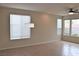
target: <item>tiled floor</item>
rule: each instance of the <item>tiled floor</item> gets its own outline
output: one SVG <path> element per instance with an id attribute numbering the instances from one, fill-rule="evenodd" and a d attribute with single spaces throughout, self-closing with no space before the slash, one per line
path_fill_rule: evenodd
<path id="1" fill-rule="evenodd" d="M 79 44 L 72 43 L 63 41 L 56 41 L 51 43 L 38 45 L 33 46 L 25 47 L 13 49 L 4 50 L 0 51 L 0 55 L 3 56 L 79 56 Z"/>

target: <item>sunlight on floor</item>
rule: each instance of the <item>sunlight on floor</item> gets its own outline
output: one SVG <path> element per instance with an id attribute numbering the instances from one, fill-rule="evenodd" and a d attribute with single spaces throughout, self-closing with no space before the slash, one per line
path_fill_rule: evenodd
<path id="1" fill-rule="evenodd" d="M 64 56 L 79 56 L 79 46 L 75 46 L 71 44 L 63 44 L 63 47 L 62 50 L 63 48 L 62 53 Z"/>

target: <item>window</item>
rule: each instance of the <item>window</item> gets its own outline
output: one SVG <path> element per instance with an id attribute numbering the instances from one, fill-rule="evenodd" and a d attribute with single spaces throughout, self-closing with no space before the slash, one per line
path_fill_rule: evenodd
<path id="1" fill-rule="evenodd" d="M 64 35 L 65 35 L 69 36 L 70 30 L 70 20 L 64 20 Z"/>
<path id="2" fill-rule="evenodd" d="M 57 34 L 60 35 L 61 35 L 62 25 L 62 19 L 57 19 Z"/>
<path id="3" fill-rule="evenodd" d="M 68 36 L 79 37 L 79 19 L 73 19 L 69 20 L 64 20 L 64 32 L 63 32 L 65 36 Z"/>
<path id="4" fill-rule="evenodd" d="M 78 36 L 79 38 L 79 19 L 75 19 L 77 20 L 72 20 L 72 27 L 71 32 L 71 36 Z"/>
<path id="5" fill-rule="evenodd" d="M 17 39 L 30 38 L 31 34 L 31 32 L 30 25 L 34 25 L 30 23 L 31 21 L 31 16 L 21 15 L 10 14 L 10 39 L 13 40 Z"/>

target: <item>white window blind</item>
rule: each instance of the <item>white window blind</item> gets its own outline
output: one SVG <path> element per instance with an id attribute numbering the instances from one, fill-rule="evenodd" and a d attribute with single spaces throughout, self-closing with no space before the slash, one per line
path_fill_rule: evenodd
<path id="1" fill-rule="evenodd" d="M 31 27 L 30 29 L 29 25 L 31 21 L 31 16 L 21 15 L 10 14 L 10 39 L 13 40 L 17 39 L 30 38 L 31 34 Z"/>

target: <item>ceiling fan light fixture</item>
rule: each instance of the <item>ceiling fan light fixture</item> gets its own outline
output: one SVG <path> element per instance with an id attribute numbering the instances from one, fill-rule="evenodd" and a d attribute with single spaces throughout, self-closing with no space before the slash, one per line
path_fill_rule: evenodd
<path id="1" fill-rule="evenodd" d="M 69 15 L 73 15 L 75 11 L 74 11 L 71 7 L 68 13 Z"/>
<path id="2" fill-rule="evenodd" d="M 67 13 L 70 15 L 71 15 L 75 14 L 72 12 Z"/>

